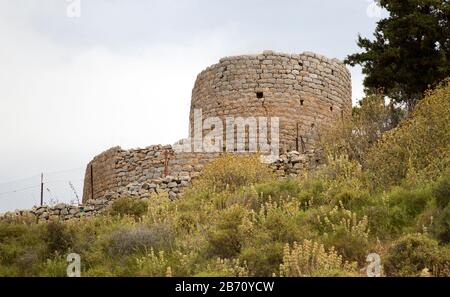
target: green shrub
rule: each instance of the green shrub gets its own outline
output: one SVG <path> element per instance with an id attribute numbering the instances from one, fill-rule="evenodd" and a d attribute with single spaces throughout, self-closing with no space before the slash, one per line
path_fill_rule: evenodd
<path id="1" fill-rule="evenodd" d="M 262 203 L 270 201 L 279 203 L 291 197 L 298 197 L 298 196 L 302 190 L 301 184 L 299 180 L 295 178 L 286 178 L 288 179 L 275 180 L 269 181 L 265 183 L 258 184 L 254 187 L 259 197 L 263 198 L 261 200 Z"/>
<path id="2" fill-rule="evenodd" d="M 450 256 L 449 250 L 440 247 L 436 241 L 424 235 L 418 234 L 411 234 L 403 237 L 396 241 L 389 249 L 384 261 L 384 270 L 388 276 L 420 276 L 422 272 L 426 269 L 431 272 L 433 276 L 441 276 L 445 275 L 449 272 Z"/>
<path id="3" fill-rule="evenodd" d="M 258 155 L 249 156 L 245 156 L 234 154 L 225 154 L 205 166 L 200 177 L 194 182 L 194 191 L 222 192 L 226 190 L 232 192 L 244 186 L 248 186 L 253 184 L 271 179 L 273 176 L 272 172 L 267 165 L 261 163 Z"/>
<path id="4" fill-rule="evenodd" d="M 392 186 L 399 185 L 407 178 L 414 180 L 420 179 L 425 180 L 435 180 L 450 168 L 450 135 L 449 131 L 450 115 L 450 84 L 448 79 L 442 85 L 427 93 L 423 99 L 419 101 L 412 113 L 404 120 L 400 124 L 397 128 L 383 134 L 381 138 L 368 152 L 366 166 L 369 184 L 375 188 L 387 189 Z"/>
<path id="5" fill-rule="evenodd" d="M 357 189 L 349 187 L 344 187 L 339 190 L 333 197 L 334 204 L 338 205 L 340 202 L 346 209 L 353 210 L 360 210 L 363 206 L 367 205 L 370 200 L 370 196 L 367 190 L 361 189 Z"/>
<path id="6" fill-rule="evenodd" d="M 59 221 L 52 221 L 46 224 L 46 229 L 45 240 L 47 243 L 49 253 L 59 252 L 61 254 L 65 253 L 72 245 L 73 241 L 73 235 L 67 227 L 66 225 Z"/>
<path id="7" fill-rule="evenodd" d="M 114 201 L 111 206 L 110 214 L 114 216 L 122 216 L 126 215 L 133 216 L 137 220 L 147 213 L 148 203 L 142 200 L 137 199 L 133 198 L 123 197 L 125 198 L 119 198 Z"/>
<path id="8" fill-rule="evenodd" d="M 341 207 L 336 206 L 332 210 L 328 211 L 325 210 L 317 216 L 317 228 L 325 245 L 330 248 L 335 248 L 338 253 L 343 256 L 343 259 L 351 262 L 356 261 L 360 263 L 364 262 L 369 250 L 369 226 L 367 217 L 358 218 L 358 215 L 354 212 L 344 209 L 341 204 Z"/>
<path id="9" fill-rule="evenodd" d="M 428 188 L 421 188 L 412 190 L 400 188 L 397 188 L 388 194 L 389 204 L 389 215 L 386 219 L 390 223 L 392 232 L 401 232 L 405 227 L 413 225 L 417 216 L 425 210 L 428 204 L 432 202 L 432 194 Z"/>
<path id="10" fill-rule="evenodd" d="M 397 121 L 392 121 L 399 113 L 400 109 L 394 110 L 391 105 L 385 106 L 385 97 L 381 95 L 367 96 L 360 101 L 358 106 L 353 107 L 352 114 L 346 114 L 342 121 L 337 121 L 332 125 L 322 128 L 320 141 L 325 153 L 334 157 L 342 155 L 348 155 L 350 159 L 358 162 L 363 165 L 367 156 L 367 152 L 378 140 L 383 133 L 393 128 Z"/>
<path id="11" fill-rule="evenodd" d="M 199 273 L 194 276 L 199 277 L 247 277 L 249 273 L 247 268 L 246 263 L 240 263 L 239 259 L 225 259 L 215 258 L 210 261 L 207 265 L 206 269 Z"/>
<path id="12" fill-rule="evenodd" d="M 342 226 L 338 226 L 334 231 L 329 233 L 324 237 L 323 241 L 326 247 L 334 247 L 344 260 L 351 262 L 357 262 L 362 265 L 365 261 L 368 254 L 369 254 L 370 248 L 369 242 L 367 238 L 359 236 L 355 236 L 349 232 L 346 228 Z"/>
<path id="13" fill-rule="evenodd" d="M 67 276 L 67 263 L 63 257 L 59 255 L 56 256 L 56 257 L 48 259 L 43 263 L 41 265 L 40 269 L 39 276 L 46 277 L 63 277 Z"/>
<path id="14" fill-rule="evenodd" d="M 280 272 L 281 276 L 291 277 L 312 276 L 343 276 L 355 273 L 355 265 L 345 262 L 339 254 L 332 248 L 328 250 L 325 249 L 324 245 L 316 241 L 304 240 L 302 244 L 294 243 L 292 246 L 286 245 L 283 252 L 283 262 L 280 266 Z"/>
<path id="15" fill-rule="evenodd" d="M 260 277 L 270 277 L 274 273 L 278 272 L 283 256 L 283 248 L 284 244 L 280 242 L 271 242 L 268 238 L 267 242 L 255 246 L 247 247 L 243 249 L 240 255 L 241 260 L 247 263 L 250 275 Z"/>
<path id="16" fill-rule="evenodd" d="M 261 231 L 262 231 L 268 235 L 271 241 L 276 241 L 286 243 L 291 243 L 298 239 L 300 236 L 298 227 L 293 216 L 280 206 L 273 204 L 266 203 L 263 208 L 258 214 L 256 218 Z"/>
<path id="17" fill-rule="evenodd" d="M 446 173 L 438 180 L 438 181 L 436 185 L 433 188 L 433 194 L 436 199 L 437 207 L 441 208 L 442 209 L 446 208 L 449 205 L 450 201 L 450 171 Z"/>
<path id="18" fill-rule="evenodd" d="M 207 236 L 207 238 L 209 245 L 209 253 L 210 255 L 222 258 L 234 258 L 240 251 L 243 243 L 244 235 L 240 227 L 243 222 L 245 212 L 241 206 L 235 205 L 223 211 L 216 225 L 212 227 Z"/>
<path id="19" fill-rule="evenodd" d="M 430 227 L 429 228 L 430 233 L 441 242 L 446 244 L 450 242 L 450 204 L 443 209 L 438 208 L 435 212 L 435 216 Z"/>
<path id="20" fill-rule="evenodd" d="M 157 253 L 156 254 L 152 248 L 145 256 L 136 259 L 137 264 L 138 268 L 138 276 L 156 277 L 167 276 L 171 276 L 171 268 L 169 265 L 168 259 L 165 256 L 164 250 Z"/>
<path id="21" fill-rule="evenodd" d="M 15 266 L 17 267 L 19 274 L 20 275 L 24 276 L 25 275 L 32 276 L 34 275 L 32 274 L 37 272 L 34 266 L 39 263 L 40 263 L 42 257 L 41 256 L 39 250 L 38 250 L 34 248 L 30 248 L 30 249 L 24 251 L 19 255 L 17 257 L 15 261 Z"/>
<path id="22" fill-rule="evenodd" d="M 240 190 L 234 193 L 221 193 L 222 198 L 221 196 L 220 200 L 222 200 L 222 209 L 229 207 L 233 205 L 240 205 L 245 208 L 255 210 L 255 211 L 259 209 L 261 205 L 261 201 L 260 197 L 256 191 L 254 187 L 245 187 Z M 217 203 L 217 199 L 215 202 Z"/>
<path id="23" fill-rule="evenodd" d="M 326 197 L 325 192 L 327 189 L 326 183 L 323 178 L 319 177 L 310 177 L 305 180 L 302 184 L 302 190 L 298 196 L 299 201 L 302 206 L 306 208 L 306 206 L 317 206 L 326 204 L 330 203 Z"/>
<path id="24" fill-rule="evenodd" d="M 388 239 L 395 233 L 399 232 L 398 228 L 392 226 L 390 218 L 391 212 L 390 214 L 389 206 L 383 201 L 379 198 L 377 203 L 372 204 L 364 207 L 362 212 L 367 215 L 369 222 L 369 227 L 372 233 L 376 238 L 383 239 Z"/>
<path id="25" fill-rule="evenodd" d="M 123 255 L 140 252 L 141 253 L 145 253 L 151 249 L 159 250 L 168 249 L 171 247 L 174 241 L 174 234 L 170 226 L 164 223 L 162 224 L 156 224 L 150 227 L 143 226 L 139 226 L 136 228 L 123 228 L 112 232 L 109 237 L 107 250 L 113 255 Z"/>
<path id="26" fill-rule="evenodd" d="M 18 237 L 22 235 L 27 229 L 26 225 L 18 224 L 13 224 L 2 222 L 0 222 L 0 242 L 2 242 L 11 238 Z"/>

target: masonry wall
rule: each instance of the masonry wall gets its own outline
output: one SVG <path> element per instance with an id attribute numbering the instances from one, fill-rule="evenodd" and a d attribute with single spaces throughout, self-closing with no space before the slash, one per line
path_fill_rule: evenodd
<path id="1" fill-rule="evenodd" d="M 116 174 L 117 162 L 121 151 L 120 147 L 114 147 L 96 156 L 86 167 L 83 192 L 83 202 L 96 197 L 101 197 L 109 190 L 113 190 L 117 189 Z"/>
<path id="2" fill-rule="evenodd" d="M 191 184 L 191 178 L 195 177 L 202 170 L 204 165 L 218 156 L 213 154 L 206 155 L 193 153 L 183 153 L 172 159 L 170 167 L 177 176 L 168 175 L 164 177 L 153 179 L 141 179 L 142 174 L 130 175 L 130 184 L 112 189 L 105 190 L 102 196 L 95 197 L 95 199 L 88 199 L 85 196 L 81 205 L 70 205 L 62 203 L 51 205 L 36 206 L 28 210 L 21 210 L 0 214 L 0 221 L 4 222 L 27 221 L 31 223 L 41 221 L 78 219 L 90 217 L 106 212 L 115 199 L 122 197 L 131 197 L 137 199 L 147 200 L 152 198 L 152 195 L 166 193 L 171 200 L 175 199 L 181 196 L 185 188 Z M 283 178 L 290 176 L 297 176 L 305 172 L 313 169 L 320 165 L 321 158 L 320 152 L 312 151 L 304 154 L 294 151 L 282 155 L 273 163 L 268 165 L 278 177 Z M 157 146 L 146 149 L 146 155 L 141 151 L 139 155 L 144 158 L 139 161 L 144 161 L 148 152 L 160 151 L 161 146 Z M 132 151 L 123 151 L 119 148 L 115 148 L 104 153 L 106 155 L 115 152 L 120 155 L 125 154 L 133 154 Z M 103 159 L 97 157 L 97 161 Z"/>
<path id="3" fill-rule="evenodd" d="M 290 54 L 275 53 L 271 51 L 267 51 L 259 55 L 249 55 L 229 57 L 221 59 L 219 63 L 209 67 L 198 75 L 192 94 L 190 118 L 191 135 L 194 135 L 194 109 L 202 109 L 204 119 L 208 117 L 220 117 L 224 123 L 227 116 L 238 117 L 280 117 L 280 148 L 285 151 L 294 150 L 305 151 L 314 147 L 320 126 L 329 124 L 336 119 L 351 111 L 351 82 L 350 73 L 342 63 L 335 59 L 330 59 L 314 53 Z"/>
<path id="4" fill-rule="evenodd" d="M 207 162 L 216 158 L 219 154 L 199 153 L 175 153 L 171 146 L 154 145 L 146 148 L 140 149 L 123 150 L 119 147 L 112 148 L 95 157 L 87 166 L 85 176 L 83 194 L 83 202 L 93 199 L 99 199 L 105 197 L 109 192 L 120 193 L 128 193 L 130 187 L 146 183 L 159 185 L 167 177 L 184 177 L 188 180 L 197 175 L 203 168 Z"/>

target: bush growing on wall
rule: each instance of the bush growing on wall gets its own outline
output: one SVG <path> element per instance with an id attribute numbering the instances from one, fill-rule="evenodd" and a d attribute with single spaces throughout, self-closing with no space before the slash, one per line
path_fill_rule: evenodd
<path id="1" fill-rule="evenodd" d="M 248 186 L 252 184 L 268 180 L 273 176 L 271 171 L 266 165 L 261 163 L 258 155 L 246 156 L 242 156 L 234 154 L 225 154 L 213 162 L 206 165 L 199 179 L 195 182 L 194 186 L 196 190 L 203 190 L 215 192 L 221 192 L 226 190 L 232 192 L 243 186 Z"/>
<path id="2" fill-rule="evenodd" d="M 126 198 L 120 198 L 115 200 L 112 205 L 110 210 L 110 214 L 114 216 L 118 215 L 120 216 L 127 215 L 132 216 L 136 219 L 138 219 L 144 215 L 147 211 L 147 206 L 148 208 L 147 202 L 137 199 L 124 197 Z"/>

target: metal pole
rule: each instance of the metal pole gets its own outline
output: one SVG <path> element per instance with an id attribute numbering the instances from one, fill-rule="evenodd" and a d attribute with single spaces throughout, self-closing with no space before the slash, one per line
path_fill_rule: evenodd
<path id="1" fill-rule="evenodd" d="M 91 169 L 90 172 L 91 188 L 91 199 L 94 199 L 94 187 L 93 172 L 93 164 L 91 164 L 90 169 Z"/>
<path id="2" fill-rule="evenodd" d="M 164 151 L 164 158 L 165 156 L 164 165 L 164 175 L 165 177 L 168 176 L 169 172 L 168 163 L 169 160 L 168 151 L 166 148 Z"/>
<path id="3" fill-rule="evenodd" d="M 43 173 L 41 173 L 41 190 L 40 201 L 40 205 L 43 206 L 43 190 L 44 186 L 43 179 Z"/>

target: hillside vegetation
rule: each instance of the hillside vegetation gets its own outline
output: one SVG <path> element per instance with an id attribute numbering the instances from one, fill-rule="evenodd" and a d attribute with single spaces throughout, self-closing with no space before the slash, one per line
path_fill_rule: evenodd
<path id="1" fill-rule="evenodd" d="M 383 108 L 375 99 L 366 101 L 354 114 L 350 126 L 336 127 L 343 134 L 331 133 L 335 138 L 323 137 L 329 162 L 318 170 L 305 176 L 280 180 L 274 178 L 269 170 L 258 161 L 258 157 L 245 157 L 226 155 L 206 167 L 204 172 L 187 191 L 182 199 L 172 202 L 164 195 L 155 196 L 147 202 L 124 198 L 116 200 L 110 212 L 97 218 L 36 224 L 27 220 L 0 223 L 0 276 L 66 276 L 66 255 L 73 252 L 81 255 L 82 276 L 356 276 L 365 275 L 366 257 L 371 253 L 378 253 L 381 257 L 383 276 L 450 276 L 450 86 L 446 82 L 437 89 L 429 92 L 410 115 L 404 119 L 398 127 L 387 132 L 383 131 L 386 124 L 374 125 L 379 119 L 362 119 L 373 110 L 377 113 Z"/>

